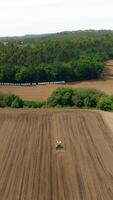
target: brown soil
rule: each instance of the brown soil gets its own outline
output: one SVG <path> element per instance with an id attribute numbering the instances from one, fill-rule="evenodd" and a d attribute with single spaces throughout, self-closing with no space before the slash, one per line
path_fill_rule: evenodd
<path id="1" fill-rule="evenodd" d="M 39 110 L 9 110 L 1 109 L 0 112 L 0 200 L 84 200 L 113 200 L 113 133 L 107 124 L 105 117 L 105 112 L 103 118 L 103 113 L 81 110 Z M 61 140 L 65 145 L 64 151 L 56 151 L 55 146 L 57 140 Z"/>
<path id="2" fill-rule="evenodd" d="M 77 82 L 72 83 L 63 85 L 54 85 L 50 84 L 52 85 L 34 86 L 27 86 L 29 87 L 23 86 L 0 86 L 0 91 L 3 92 L 8 92 L 13 93 L 21 97 L 22 99 L 27 100 L 32 100 L 45 101 L 50 96 L 53 91 L 59 87 L 64 87 L 81 88 L 95 88 L 103 91 L 108 94 L 113 94 L 113 60 L 109 60 L 106 64 L 106 66 L 103 75 L 102 79 L 100 80 L 85 81 Z"/>
<path id="3" fill-rule="evenodd" d="M 81 88 L 95 88 L 103 91 L 108 94 L 113 94 L 113 80 L 111 80 L 107 79 L 109 80 L 90 81 L 86 81 L 73 83 L 69 84 L 61 85 L 52 85 L 36 86 L 32 87 L 18 86 L 0 86 L 0 91 L 3 92 L 8 92 L 13 93 L 19 96 L 23 99 L 26 100 L 30 100 L 45 101 L 50 96 L 53 91 L 59 87 L 64 87 Z"/>
<path id="4" fill-rule="evenodd" d="M 113 60 L 108 60 L 106 63 L 105 69 L 104 70 L 103 77 L 106 78 L 113 79 Z"/>

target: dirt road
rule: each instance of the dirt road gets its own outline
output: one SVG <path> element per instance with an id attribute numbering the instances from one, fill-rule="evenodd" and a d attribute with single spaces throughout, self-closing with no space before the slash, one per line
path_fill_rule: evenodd
<path id="1" fill-rule="evenodd" d="M 0 200 L 113 200 L 113 133 L 107 123 L 104 112 L 104 118 L 102 113 L 81 110 L 61 110 L 63 111 L 57 110 L 39 110 L 9 110 L 1 109 L 0 112 Z M 65 147 L 64 151 L 56 151 L 55 144 L 58 139 L 64 142 Z"/>

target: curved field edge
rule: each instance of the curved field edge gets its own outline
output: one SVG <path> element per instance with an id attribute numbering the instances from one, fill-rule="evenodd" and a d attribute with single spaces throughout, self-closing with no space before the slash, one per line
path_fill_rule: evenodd
<path id="1" fill-rule="evenodd" d="M 51 95 L 53 91 L 60 87 L 71 87 L 75 89 L 78 88 L 84 88 L 97 89 L 102 91 L 109 95 L 112 95 L 113 93 L 113 60 L 108 60 L 106 63 L 104 71 L 102 77 L 102 79 L 97 80 L 81 81 L 71 82 L 73 83 L 59 84 L 42 85 L 34 86 L 12 86 L 0 85 L 0 92 L 12 93 L 16 95 L 21 97 L 24 100 L 44 101 L 46 101 L 50 95 Z"/>
<path id="2" fill-rule="evenodd" d="M 112 79 L 110 80 L 103 80 L 85 81 L 78 82 L 62 85 L 55 85 L 33 86 L 29 87 L 23 86 L 0 86 L 0 91 L 3 92 L 7 92 L 14 93 L 14 94 L 19 96 L 24 100 L 29 100 L 42 101 L 46 101 L 47 99 L 52 93 L 55 89 L 62 87 L 82 88 L 98 89 L 110 95 L 113 94 L 113 81 Z"/>
<path id="3" fill-rule="evenodd" d="M 112 132 L 113 132 L 113 113 L 111 112 L 100 111 L 101 114 L 105 122 Z"/>
<path id="4" fill-rule="evenodd" d="M 81 199 L 88 200 L 106 199 L 113 200 L 113 133 L 108 125 L 108 121 L 106 121 L 109 117 L 107 112 L 102 112 L 83 110 L 56 110 L 52 109 L 46 110 L 0 109 L 0 196 L 1 200 L 12 200 L 37 200 L 35 199 L 44 200 L 42 199 L 48 200 L 52 199 L 57 200 L 76 200 L 74 199 L 83 200 Z M 57 140 L 61 140 L 64 144 L 65 148 L 63 152 L 56 152 L 55 145 Z M 110 123 L 113 123 L 112 119 Z"/>

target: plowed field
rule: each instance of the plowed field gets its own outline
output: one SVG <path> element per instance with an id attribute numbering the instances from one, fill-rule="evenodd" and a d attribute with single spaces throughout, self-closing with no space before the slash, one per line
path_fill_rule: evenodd
<path id="1" fill-rule="evenodd" d="M 106 114 L 91 111 L 79 110 L 73 111 L 75 110 L 46 110 L 42 111 L 32 110 L 9 110 L 1 109 L 0 112 L 0 200 L 113 200 L 113 133 L 109 124 L 107 122 L 109 116 L 113 124 L 113 119 L 110 114 L 106 118 Z M 55 146 L 57 140 L 61 140 L 65 146 L 64 151 L 56 151 Z"/>

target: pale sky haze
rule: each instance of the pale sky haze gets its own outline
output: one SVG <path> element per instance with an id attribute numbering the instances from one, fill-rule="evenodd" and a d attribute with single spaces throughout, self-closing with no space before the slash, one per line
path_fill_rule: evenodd
<path id="1" fill-rule="evenodd" d="M 17 35 L 34 34 L 49 33 L 65 31 L 79 30 L 90 29 L 113 29 L 113 0 L 0 0 L 0 36 L 12 36 Z"/>

